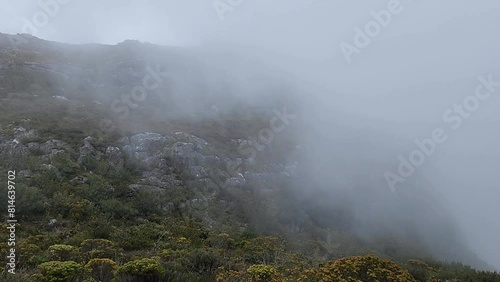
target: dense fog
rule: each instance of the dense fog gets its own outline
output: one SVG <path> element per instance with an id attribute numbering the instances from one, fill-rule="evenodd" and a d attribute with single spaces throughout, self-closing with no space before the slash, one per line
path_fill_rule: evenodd
<path id="1" fill-rule="evenodd" d="M 212 87 L 224 79 L 232 84 L 239 99 L 259 104 L 261 87 L 274 87 L 288 90 L 298 106 L 289 109 L 290 123 L 298 122 L 303 128 L 295 138 L 304 152 L 299 166 L 302 178 L 296 197 L 304 199 L 302 204 L 324 211 L 320 220 L 329 221 L 329 208 L 341 206 L 352 211 L 358 235 L 368 240 L 382 234 L 416 236 L 439 256 L 451 260 L 462 259 L 474 264 L 474 259 L 454 248 L 458 246 L 473 253 L 493 267 L 500 270 L 500 208 L 498 204 L 500 194 L 497 176 L 500 158 L 500 113 L 500 40 L 497 29 L 500 25 L 500 2 L 492 0 L 474 2 L 462 0 L 429 1 L 391 0 L 362 1 L 290 0 L 187 0 L 183 1 L 137 0 L 81 1 L 77 0 L 1 1 L 0 33 L 28 33 L 46 40 L 76 44 L 96 43 L 113 45 L 129 39 L 161 45 L 191 48 L 194 57 L 211 71 L 203 77 Z M 184 76 L 176 75 L 177 87 L 188 89 L 199 73 L 185 71 Z"/>

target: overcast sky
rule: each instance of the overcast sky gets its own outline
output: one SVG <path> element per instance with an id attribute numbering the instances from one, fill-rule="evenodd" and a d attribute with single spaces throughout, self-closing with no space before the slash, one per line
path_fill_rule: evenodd
<path id="1" fill-rule="evenodd" d="M 491 15 L 498 12 L 500 1 L 485 0 L 472 3 L 466 0 L 445 0 L 437 2 L 432 0 L 396 0 L 403 9 L 401 13 L 392 16 L 391 23 L 373 40 L 383 43 L 371 46 L 367 52 L 353 56 L 353 63 L 347 65 L 339 45 L 342 41 L 352 45 L 355 27 L 363 28 L 373 18 L 369 12 L 386 9 L 390 0 L 363 1 L 317 0 L 181 0 L 109 0 L 105 1 L 89 0 L 57 0 L 68 4 L 59 4 L 55 12 L 44 19 L 44 9 L 40 3 L 52 3 L 56 0 L 0 0 L 3 5 L 0 14 L 0 32 L 9 33 L 28 32 L 45 39 L 71 43 L 96 43 L 115 44 L 127 39 L 135 39 L 163 45 L 197 45 L 218 42 L 238 43 L 274 51 L 278 54 L 308 60 L 305 64 L 316 64 L 313 68 L 324 67 L 322 74 L 307 72 L 303 75 L 317 78 L 324 73 L 323 81 L 331 80 L 333 74 L 340 72 L 347 76 L 334 82 L 337 90 L 360 92 L 362 84 L 354 83 L 357 79 L 370 80 L 374 71 L 380 71 L 379 65 L 388 61 L 383 54 L 376 54 L 377 48 L 388 50 L 396 44 L 391 39 L 406 36 L 420 40 L 422 36 L 439 36 L 432 33 L 462 18 L 465 29 L 463 38 L 455 36 L 455 42 L 440 45 L 439 38 L 423 38 L 427 41 L 425 60 L 411 53 L 409 48 L 392 48 L 388 67 L 383 69 L 385 79 L 392 76 L 391 70 L 404 67 L 396 64 L 403 64 L 408 68 L 427 66 L 427 62 L 437 60 L 447 64 L 453 58 L 454 67 L 444 70 L 432 69 L 451 79 L 485 70 L 486 66 L 481 64 L 494 47 L 491 40 L 500 41 L 492 34 L 498 26 L 487 21 L 496 17 Z M 379 78 L 370 87 L 371 92 L 378 95 L 373 87 L 380 87 L 383 92 L 394 90 L 387 88 L 408 87 L 408 79 L 398 78 L 399 85 Z M 213 6 L 217 3 L 241 2 L 222 14 L 223 21 Z M 428 80 L 438 74 L 431 72 L 418 71 L 423 80 Z M 469 25 L 484 18 L 485 22 L 476 24 L 476 27 L 490 29 L 485 31 L 470 29 Z M 450 57 L 437 56 L 438 52 L 430 53 L 435 46 Z M 408 60 L 415 59 L 415 64 L 402 60 L 398 55 Z M 469 36 L 483 36 L 466 41 Z M 461 26 L 456 24 L 455 31 L 460 32 Z M 466 52 L 471 56 L 464 56 L 459 52 Z M 463 45 L 456 50 L 456 44 Z M 451 38 L 443 38 L 444 43 Z M 472 64 L 465 60 L 475 60 Z M 476 41 L 484 38 L 486 42 Z M 35 28 L 28 28 L 31 23 Z"/>
<path id="2" fill-rule="evenodd" d="M 272 1 L 258 0 L 250 1 L 244 0 L 231 11 L 225 13 L 223 22 L 214 8 L 215 0 L 109 0 L 105 1 L 59 0 L 68 4 L 59 4 L 61 9 L 49 17 L 48 26 L 40 27 L 36 35 L 42 38 L 58 41 L 74 43 L 117 43 L 127 39 L 136 39 L 160 44 L 173 45 L 195 44 L 215 38 L 228 38 L 235 40 L 278 46 L 283 45 L 298 51 L 309 51 L 321 41 L 323 49 L 337 47 L 338 41 L 350 33 L 353 27 L 367 21 L 371 10 L 381 10 L 387 6 L 388 0 L 364 1 L 276 0 Z M 423 0 L 418 1 L 400 0 L 406 10 L 397 18 L 398 24 L 390 27 L 382 36 L 393 36 L 398 34 L 425 31 L 458 16 L 481 14 L 483 12 L 500 7 L 500 2 L 493 0 L 478 1 L 473 4 L 466 0 L 445 0 L 441 1 Z M 0 30 L 5 33 L 21 33 L 25 24 L 23 18 L 35 22 L 34 17 L 43 9 L 41 3 L 51 3 L 57 0 L 1 0 L 2 6 L 0 21 Z M 296 39 L 297 34 L 301 35 L 300 44 Z M 286 45 L 293 42 L 294 47 Z"/>

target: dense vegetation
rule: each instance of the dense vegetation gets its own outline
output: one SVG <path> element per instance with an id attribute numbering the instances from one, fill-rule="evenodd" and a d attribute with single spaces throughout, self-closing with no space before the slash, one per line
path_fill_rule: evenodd
<path id="1" fill-rule="evenodd" d="M 7 167 L 32 170 L 33 175 L 29 177 L 19 176 L 16 189 L 17 193 L 18 239 L 17 248 L 19 256 L 16 275 L 3 274 L 3 281 L 114 281 L 213 281 L 451 281 L 500 281 L 500 274 L 479 272 L 461 264 L 437 262 L 431 259 L 403 261 L 399 264 L 373 255 L 348 257 L 327 262 L 319 260 L 311 252 L 319 247 L 312 240 L 300 242 L 289 240 L 286 236 L 268 235 L 250 226 L 242 227 L 241 222 L 231 222 L 215 228 L 204 226 L 200 219 L 200 210 L 188 205 L 192 200 L 198 198 L 201 192 L 195 187 L 190 187 L 188 174 L 182 185 L 161 192 L 141 191 L 131 192 L 129 186 L 140 174 L 141 167 L 129 160 L 122 169 L 113 168 L 105 161 L 88 160 L 81 165 L 76 162 L 76 150 L 85 133 L 62 127 L 42 129 L 41 139 L 56 135 L 68 142 L 73 142 L 75 149 L 53 158 L 49 169 L 40 169 L 42 161 L 34 151 L 27 158 L 6 160 L 1 174 L 5 176 Z M 228 201 L 253 203 L 251 194 L 228 190 L 219 192 L 218 196 Z M 242 204 L 238 220 L 244 221 L 251 208 Z M 214 210 L 223 219 L 234 220 L 222 210 Z M 1 224 L 1 237 L 8 238 L 6 224 Z M 7 245 L 1 245 L 2 258 L 7 256 Z M 6 191 L 2 188 L 2 201 L 6 201 Z M 7 135 L 13 131 L 5 127 L 2 132 Z M 23 143 L 35 141 L 27 138 Z M 74 181 L 82 178 L 86 181 Z"/>

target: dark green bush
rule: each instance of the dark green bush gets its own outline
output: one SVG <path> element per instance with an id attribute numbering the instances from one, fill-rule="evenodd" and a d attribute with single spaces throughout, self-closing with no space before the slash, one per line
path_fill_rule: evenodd
<path id="1" fill-rule="evenodd" d="M 191 272 L 201 273 L 214 274 L 216 270 L 220 265 L 219 260 L 216 255 L 212 250 L 206 249 L 196 249 L 192 251 L 188 254 L 189 268 Z"/>
<path id="2" fill-rule="evenodd" d="M 85 266 L 85 267 L 90 274 L 93 279 L 97 281 L 104 282 L 111 282 L 114 276 L 114 272 L 118 267 L 116 263 L 112 260 L 104 258 L 105 259 L 99 258 L 95 259 L 91 259 Z"/>

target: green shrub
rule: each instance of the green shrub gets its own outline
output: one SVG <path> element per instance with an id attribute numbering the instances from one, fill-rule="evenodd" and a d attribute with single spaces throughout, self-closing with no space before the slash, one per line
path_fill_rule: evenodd
<path id="1" fill-rule="evenodd" d="M 299 281 L 309 282 L 316 281 L 332 281 L 347 282 L 352 281 L 375 282 L 381 281 L 388 282 L 417 282 L 414 277 L 412 277 L 408 271 L 396 263 L 386 259 L 382 259 L 372 255 L 366 256 L 347 257 L 329 263 L 319 269 L 309 270 L 305 270 Z"/>
<path id="2" fill-rule="evenodd" d="M 103 177 L 96 175 L 88 175 L 88 183 L 84 185 L 79 186 L 78 189 L 80 196 L 92 202 L 96 203 L 102 200 L 108 199 L 112 198 L 113 194 L 113 188 L 111 184 Z"/>
<path id="3" fill-rule="evenodd" d="M 248 275 L 249 275 L 251 281 L 261 282 L 276 281 L 276 277 L 278 273 L 276 269 L 273 266 L 260 264 L 258 265 L 251 265 L 247 270 Z"/>
<path id="4" fill-rule="evenodd" d="M 83 266 L 73 261 L 63 261 L 65 262 L 57 261 L 51 261 L 49 262 L 43 263 L 38 266 L 38 270 L 41 276 L 38 276 L 45 282 L 75 282 L 82 281 L 84 272 Z"/>
<path id="5" fill-rule="evenodd" d="M 154 247 L 155 245 L 162 236 L 164 234 L 164 230 L 162 226 L 157 224 L 151 223 L 143 223 L 145 224 L 136 225 L 126 229 L 115 229 L 111 237 L 122 248 L 127 251 L 147 249 Z"/>
<path id="6" fill-rule="evenodd" d="M 131 203 L 125 203 L 117 199 L 105 199 L 98 202 L 99 209 L 101 210 L 103 214 L 109 215 L 116 219 L 129 219 L 139 214 L 139 212 L 133 207 Z"/>
<path id="7" fill-rule="evenodd" d="M 112 280 L 114 276 L 114 272 L 118 267 L 116 263 L 112 260 L 108 259 L 92 259 L 86 264 L 86 268 L 90 273 L 93 279 L 97 281 L 104 282 L 112 281 Z"/>
<path id="8" fill-rule="evenodd" d="M 39 262 L 40 255 L 42 255 L 42 251 L 40 247 L 34 244 L 30 244 L 25 241 L 18 244 L 19 254 L 19 262 L 22 263 L 22 266 L 26 266 L 28 265 L 32 266 L 38 264 Z"/>
<path id="9" fill-rule="evenodd" d="M 86 239 L 81 244 L 81 253 L 82 251 L 84 262 L 94 258 L 103 258 L 114 259 L 119 255 L 119 250 L 112 241 L 104 239 Z"/>
<path id="10" fill-rule="evenodd" d="M 78 255 L 78 250 L 77 248 L 73 246 L 60 244 L 56 244 L 49 247 L 48 249 L 52 259 L 55 260 L 60 261 L 64 261 L 75 260 Z"/>
<path id="11" fill-rule="evenodd" d="M 157 260 L 145 258 L 127 262 L 127 263 L 118 269 L 118 274 L 121 281 L 149 281 L 153 282 L 156 281 L 160 281 L 162 277 L 165 273 L 165 270 L 160 264 Z"/>
<path id="12" fill-rule="evenodd" d="M 221 233 L 214 236 L 209 236 L 209 237 L 206 242 L 208 246 L 210 246 L 216 248 L 229 249 L 233 249 L 235 245 L 235 242 L 233 238 L 231 238 L 229 234 L 225 233 Z"/>
<path id="13" fill-rule="evenodd" d="M 168 261 L 173 261 L 187 258 L 189 254 L 189 251 L 187 250 L 177 250 L 169 249 L 165 249 L 160 252 L 160 256 L 163 260 Z"/>
<path id="14" fill-rule="evenodd" d="M 39 218 L 43 215 L 46 210 L 46 206 L 47 205 L 43 204 L 49 201 L 40 188 L 36 187 L 28 187 L 25 185 L 19 185 L 16 187 L 16 191 L 23 196 L 16 199 L 17 210 L 16 208 L 16 215 L 24 219 L 34 219 Z"/>
<path id="15" fill-rule="evenodd" d="M 70 158 L 72 157 L 67 154 L 58 154 L 53 157 L 53 158 L 51 162 L 54 166 L 58 168 L 62 176 L 67 179 L 71 179 L 80 168 L 78 164 Z"/>
<path id="16" fill-rule="evenodd" d="M 93 210 L 93 206 L 91 202 L 85 199 L 79 199 L 81 200 L 76 200 L 72 201 L 69 205 L 69 217 L 77 221 L 85 219 L 89 217 Z"/>
<path id="17" fill-rule="evenodd" d="M 277 237 L 268 236 L 264 237 L 258 237 L 253 239 L 245 240 L 240 244 L 242 246 L 243 256 L 247 262 L 254 264 L 266 264 L 273 263 L 284 251 L 283 240 Z"/>
<path id="18" fill-rule="evenodd" d="M 201 249 L 197 249 L 190 252 L 188 256 L 189 263 L 189 267 L 193 272 L 202 273 L 206 273 L 210 274 L 215 273 L 219 265 L 218 259 L 216 255 L 213 251 L 209 250 Z"/>

